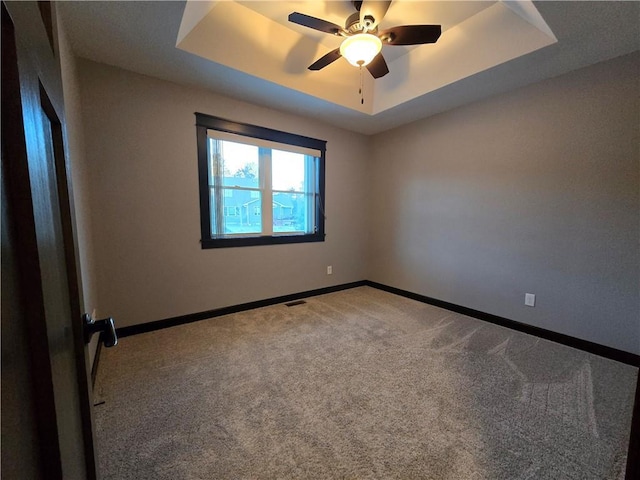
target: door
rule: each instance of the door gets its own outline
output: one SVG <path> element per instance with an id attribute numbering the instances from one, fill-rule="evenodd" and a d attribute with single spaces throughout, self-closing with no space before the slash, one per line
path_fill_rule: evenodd
<path id="1" fill-rule="evenodd" d="M 92 396 L 87 352 L 81 319 L 81 292 L 77 267 L 77 251 L 69 169 L 65 154 L 63 97 L 59 63 L 55 51 L 55 15 L 49 2 L 2 2 L 2 168 L 1 173 L 2 207 L 2 478 L 97 479 L 92 421 Z"/>

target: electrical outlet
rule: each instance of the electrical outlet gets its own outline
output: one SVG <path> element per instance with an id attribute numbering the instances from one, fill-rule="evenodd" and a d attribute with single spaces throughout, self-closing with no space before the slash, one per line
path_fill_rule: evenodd
<path id="1" fill-rule="evenodd" d="M 535 305 L 535 294 L 527 293 L 525 295 L 525 305 L 527 306 L 534 307 Z"/>
<path id="2" fill-rule="evenodd" d="M 332 275 L 332 266 L 327 266 L 327 275 Z"/>

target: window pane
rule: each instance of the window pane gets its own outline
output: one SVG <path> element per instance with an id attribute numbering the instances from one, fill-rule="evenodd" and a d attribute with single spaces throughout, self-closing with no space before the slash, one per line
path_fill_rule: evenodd
<path id="1" fill-rule="evenodd" d="M 248 187 L 257 188 L 259 185 L 259 166 L 258 147 L 244 144 L 227 141 L 222 142 L 223 171 L 223 186 L 229 186 Z"/>
<path id="2" fill-rule="evenodd" d="M 272 150 L 272 187 L 274 190 L 293 191 L 301 192 L 305 190 L 305 155 L 297 153 L 288 152 L 279 150 Z"/>
<path id="3" fill-rule="evenodd" d="M 292 193 L 274 193 L 272 202 L 273 208 L 273 233 L 279 233 L 290 232 L 311 233 L 313 215 L 311 206 L 312 204 L 312 195 L 308 194 Z"/>

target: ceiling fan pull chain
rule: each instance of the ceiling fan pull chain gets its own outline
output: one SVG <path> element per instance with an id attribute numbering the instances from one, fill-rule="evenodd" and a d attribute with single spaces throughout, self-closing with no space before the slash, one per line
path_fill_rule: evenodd
<path id="1" fill-rule="evenodd" d="M 361 102 L 362 106 L 364 104 L 363 85 L 363 75 L 362 71 L 363 71 L 362 65 L 360 65 L 359 68 L 360 78 L 360 82 L 359 93 L 361 97 Z"/>

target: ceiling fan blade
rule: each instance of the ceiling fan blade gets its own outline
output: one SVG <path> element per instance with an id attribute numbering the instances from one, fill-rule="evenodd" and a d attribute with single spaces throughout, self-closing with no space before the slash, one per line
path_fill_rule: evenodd
<path id="1" fill-rule="evenodd" d="M 293 23 L 308 27 L 323 32 L 338 35 L 343 29 L 339 26 L 330 22 L 314 17 L 297 12 L 293 12 L 288 16 L 288 20 Z"/>
<path id="2" fill-rule="evenodd" d="M 360 13 L 360 25 L 366 26 L 367 30 L 373 30 L 383 19 L 392 1 L 366 0 L 362 1 L 359 11 Z"/>
<path id="3" fill-rule="evenodd" d="M 316 71 L 321 69 L 332 63 L 341 57 L 340 49 L 338 48 L 326 54 L 307 68 L 307 69 Z"/>
<path id="4" fill-rule="evenodd" d="M 386 75 L 389 71 L 388 67 L 382 53 L 379 53 L 366 67 L 371 74 L 376 79 Z"/>
<path id="5" fill-rule="evenodd" d="M 435 43 L 441 35 L 441 25 L 406 25 L 404 26 L 398 26 L 379 32 L 378 36 L 384 44 L 393 45 L 413 45 L 431 43 Z"/>

